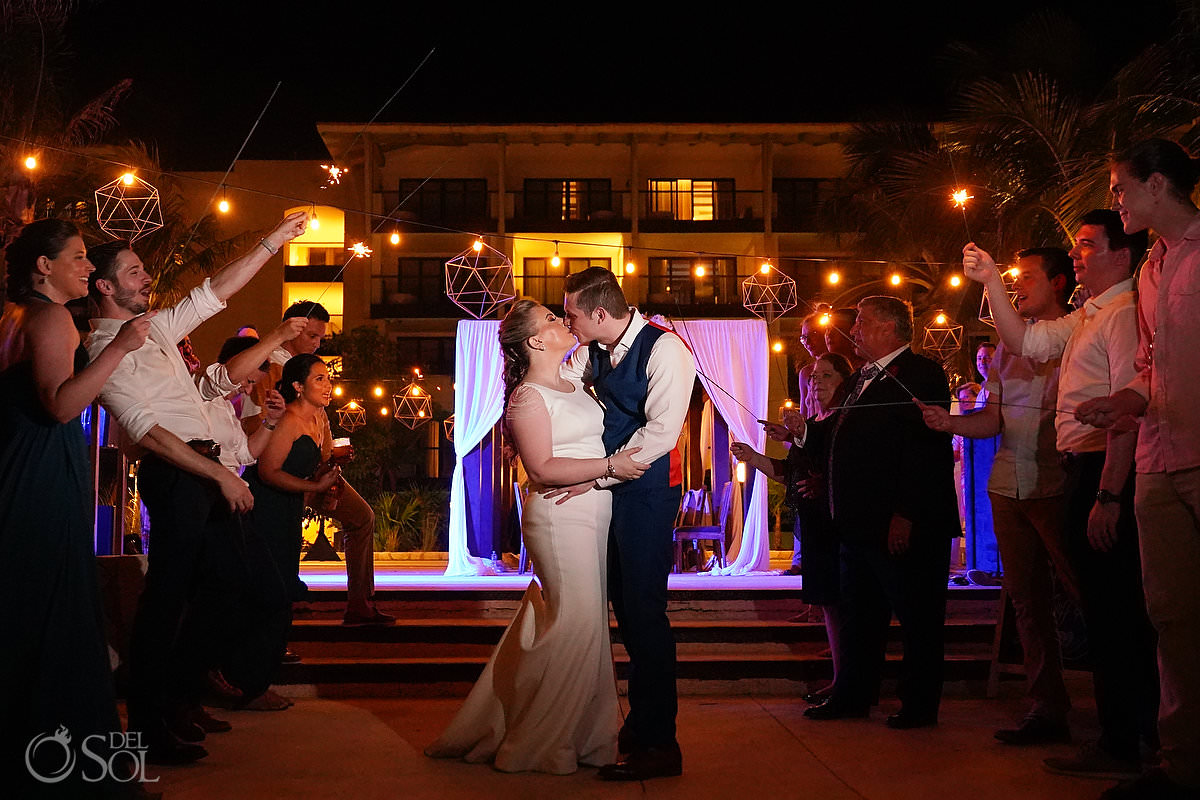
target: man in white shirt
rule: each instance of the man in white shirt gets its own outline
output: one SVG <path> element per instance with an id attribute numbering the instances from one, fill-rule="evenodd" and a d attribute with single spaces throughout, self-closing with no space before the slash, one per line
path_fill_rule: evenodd
<path id="1" fill-rule="evenodd" d="M 280 247 L 304 231 L 308 215 L 300 212 L 288 216 L 250 251 L 201 284 L 175 306 L 157 313 L 145 345 L 125 357 L 101 390 L 100 401 L 120 424 L 127 443 L 143 453 L 138 485 L 151 518 L 149 565 L 135 620 L 130 650 L 129 729 L 140 733 L 153 763 L 184 763 L 206 756 L 205 748 L 179 740 L 178 733 L 195 740 L 204 736 L 189 718 L 214 647 L 222 636 L 217 612 L 226 602 L 215 580 L 199 586 L 197 576 L 207 547 L 230 547 L 236 516 L 251 509 L 253 499 L 245 482 L 219 462 L 209 414 L 175 344 L 205 320 L 223 309 L 228 298 L 242 288 Z M 89 296 L 97 309 L 87 349 L 94 358 L 116 334 L 124 322 L 148 310 L 153 278 L 126 241 L 97 246 L 89 253 L 96 268 L 89 279 Z M 181 636 L 186 622 L 190 633 Z"/>
<path id="2" fill-rule="evenodd" d="M 1136 777 L 1141 771 L 1140 741 L 1157 748 L 1158 683 L 1156 661 L 1156 635 L 1147 615 L 1141 577 L 1137 524 L 1133 511 L 1135 431 L 1106 431 L 1078 422 L 1073 411 L 1089 399 L 1107 396 L 1134 379 L 1137 344 L 1136 302 L 1131 274 L 1147 247 L 1147 233 L 1126 234 L 1117 212 L 1096 209 L 1083 217 L 1071 254 L 1077 278 L 1091 296 L 1082 308 L 1064 316 L 1027 325 L 1014 308 L 1004 300 L 991 303 L 995 324 L 1005 346 L 1013 353 L 1041 361 L 1061 357 L 1056 421 L 1056 444 L 1066 471 L 1065 538 L 1077 575 L 1093 665 L 1094 689 L 1102 733 L 1098 743 L 1085 745 L 1075 757 L 1045 759 L 1046 768 L 1058 773 L 1085 776 Z M 990 297 L 1005 298 L 1005 289 L 993 259 L 970 243 L 964 249 L 964 273 L 984 285 Z"/>
<path id="3" fill-rule="evenodd" d="M 568 276 L 565 283 L 564 320 L 582 345 L 572 356 L 566 369 L 589 385 L 605 407 L 604 446 L 609 453 L 639 446 L 638 458 L 652 466 L 638 479 L 624 483 L 610 475 L 595 484 L 613 492 L 613 510 L 609 541 L 609 596 L 630 660 L 629 713 L 618 738 L 618 750 L 627 758 L 600 768 L 601 779 L 627 781 L 682 774 L 682 759 L 674 729 L 677 711 L 675 642 L 667 615 L 667 584 L 673 561 L 673 525 L 682 495 L 682 468 L 676 446 L 690 403 L 696 372 L 693 356 L 679 336 L 646 320 L 637 310 L 629 306 L 613 273 L 597 266 Z"/>
<path id="4" fill-rule="evenodd" d="M 1022 649 L 1031 708 L 1018 727 L 996 730 L 996 739 L 1017 746 L 1070 741 L 1067 714 L 1071 706 L 1062 671 L 1059 637 L 1053 613 L 1053 586 L 1055 574 L 1070 597 L 1079 600 L 1074 570 L 1068 557 L 1062 522 L 1065 478 L 1055 445 L 1055 408 L 1058 391 L 1059 358 L 1039 361 L 1011 353 L 1004 344 L 988 353 L 988 368 L 979 363 L 991 401 L 973 413 L 955 417 L 934 406 L 923 408 L 925 421 L 931 428 L 964 437 L 986 439 L 1001 435 L 988 484 L 993 526 L 1005 567 L 1004 584 L 1015 611 L 1016 626 Z M 1068 300 L 1075 285 L 1073 262 L 1065 250 L 1047 247 L 1020 251 L 1017 261 L 1017 312 L 1027 321 L 1059 319 L 1069 312 Z M 984 358 L 981 345 L 976 358 Z"/>

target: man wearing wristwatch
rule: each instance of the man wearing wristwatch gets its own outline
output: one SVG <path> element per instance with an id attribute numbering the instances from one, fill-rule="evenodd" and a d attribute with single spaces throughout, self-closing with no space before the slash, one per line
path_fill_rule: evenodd
<path id="1" fill-rule="evenodd" d="M 1157 750 L 1158 685 L 1156 659 L 1156 635 L 1147 615 L 1141 577 L 1138 532 L 1133 509 L 1135 431 L 1107 431 L 1077 422 L 1073 411 L 1086 401 L 1109 395 L 1134 379 L 1137 344 L 1136 301 L 1131 274 L 1147 248 L 1146 233 L 1126 234 L 1117 212 L 1096 209 L 1083 217 L 1071 254 L 1077 279 L 1091 296 L 1080 309 L 1061 317 L 1027 324 L 1005 298 L 1005 287 L 990 255 L 969 243 L 964 250 L 964 274 L 986 286 L 998 333 L 1009 351 L 1041 362 L 1062 356 L 1055 423 L 1057 446 L 1066 474 L 1065 539 L 1077 576 L 1093 666 L 1094 689 L 1101 730 L 1099 742 L 1085 745 L 1075 756 L 1044 759 L 1051 772 L 1089 777 L 1135 777 L 1141 772 L 1140 745 Z"/>

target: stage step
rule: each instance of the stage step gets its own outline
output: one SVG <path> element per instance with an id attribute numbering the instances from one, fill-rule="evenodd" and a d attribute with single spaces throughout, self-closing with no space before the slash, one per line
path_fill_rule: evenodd
<path id="1" fill-rule="evenodd" d="M 300 663 L 284 665 L 276 687 L 285 694 L 332 696 L 462 696 L 468 691 L 486 664 L 488 655 L 448 656 L 433 658 L 307 658 Z M 680 653 L 678 660 L 678 677 L 682 693 L 703 693 L 740 687 L 745 692 L 759 691 L 766 680 L 770 693 L 803 693 L 833 676 L 829 659 L 809 654 L 745 653 L 730 655 Z M 988 669 L 988 648 L 976 646 L 968 648 L 948 648 L 945 665 L 947 683 L 986 681 Z M 885 679 L 895 679 L 900 663 L 898 653 L 889 653 L 884 669 Z M 618 650 L 615 659 L 618 680 L 623 682 L 627 677 L 628 657 Z"/>
<path id="2" fill-rule="evenodd" d="M 495 584 L 448 587 L 433 580 L 424 586 L 379 588 L 374 598 L 381 609 L 399 617 L 396 625 L 385 627 L 346 627 L 340 624 L 347 596 L 344 590 L 324 588 L 312 592 L 293 622 L 289 645 L 303 661 L 282 666 L 277 684 L 284 694 L 331 696 L 397 696 L 464 695 L 475 681 L 519 605 L 529 581 L 510 575 Z M 668 593 L 668 614 L 677 642 L 681 693 L 805 693 L 832 676 L 821 610 L 804 604 L 787 578 L 769 588 L 705 587 L 692 578 Z M 948 592 L 946 681 L 975 690 L 986 680 L 1000 590 L 989 587 L 951 587 Z M 629 663 L 615 625 L 610 619 L 618 677 L 623 681 Z M 899 656 L 898 627 L 893 623 L 886 670 L 890 679 L 896 676 Z"/>

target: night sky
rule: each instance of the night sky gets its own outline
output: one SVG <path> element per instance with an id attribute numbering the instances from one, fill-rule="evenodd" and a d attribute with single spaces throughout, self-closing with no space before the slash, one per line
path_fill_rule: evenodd
<path id="1" fill-rule="evenodd" d="M 285 82 L 244 156 L 250 158 L 321 158 L 327 155 L 313 126 L 316 121 L 367 121 L 433 47 L 437 51 L 379 120 L 439 122 L 750 122 L 847 121 L 885 117 L 944 117 L 956 70 L 951 42 L 965 42 L 997 53 L 991 63 L 1068 60 L 1085 88 L 1097 88 L 1133 53 L 1166 36 L 1175 15 L 1172 3 L 1155 0 L 1138 7 L 1081 2 L 934 3 L 892 4 L 881 10 L 874 4 L 836 2 L 816 11 L 804 2 L 785 12 L 767 13 L 762 3 L 671 4 L 688 11 L 622 11 L 619 3 L 556 4 L 498 3 L 483 7 L 451 2 L 326 3 L 109 1 L 85 3 L 70 28 L 74 80 L 82 97 L 129 76 L 134 90 L 116 110 L 121 124 L 111 138 L 134 138 L 157 146 L 165 167 L 180 169 L 224 169 L 278 80 Z M 1048 8 L 1077 21 L 1081 34 L 1039 51 L 1016 35 L 1032 14 Z"/>

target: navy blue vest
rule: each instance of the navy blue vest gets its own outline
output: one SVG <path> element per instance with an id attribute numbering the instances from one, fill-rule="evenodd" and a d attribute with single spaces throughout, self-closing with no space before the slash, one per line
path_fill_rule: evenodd
<path id="1" fill-rule="evenodd" d="M 628 441 L 636 431 L 646 425 L 645 404 L 649 384 L 647 366 L 654 345 L 659 337 L 669 332 L 648 323 L 639 333 L 617 367 L 612 367 L 609 352 L 596 341 L 590 342 L 589 351 L 593 388 L 598 398 L 605 406 L 603 442 L 607 453 L 613 453 Z M 626 491 L 636 486 L 640 488 L 670 487 L 671 457 L 673 453 L 668 452 L 653 462 L 650 468 L 637 480 L 620 483 L 613 487 L 614 494 Z"/>

